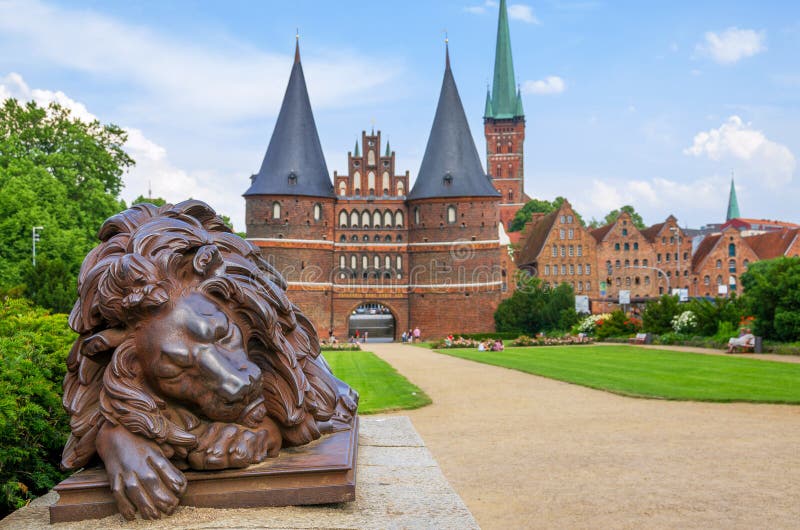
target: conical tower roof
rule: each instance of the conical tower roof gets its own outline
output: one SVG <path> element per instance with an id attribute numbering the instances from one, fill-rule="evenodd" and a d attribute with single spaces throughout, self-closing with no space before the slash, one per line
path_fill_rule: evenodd
<path id="1" fill-rule="evenodd" d="M 446 66 L 438 104 L 424 156 L 414 185 L 408 196 L 409 200 L 442 197 L 495 197 L 499 195 L 482 167 L 450 66 L 449 52 L 446 48 Z"/>
<path id="2" fill-rule="evenodd" d="M 244 195 L 298 195 L 322 197 L 334 197 L 333 188 L 324 157 L 311 107 L 300 59 L 299 41 L 296 46 L 294 62 L 283 101 L 267 151 L 260 170 L 252 179 L 252 184 Z"/>
<path id="3" fill-rule="evenodd" d="M 516 84 L 512 57 L 506 0 L 500 0 L 493 80 L 491 104 L 492 116 L 484 116 L 496 119 L 509 119 L 522 116 L 521 101 L 515 88 Z"/>
<path id="4" fill-rule="evenodd" d="M 741 217 L 733 178 L 732 177 L 731 182 L 727 212 L 726 217 L 726 221 L 727 221 Z"/>

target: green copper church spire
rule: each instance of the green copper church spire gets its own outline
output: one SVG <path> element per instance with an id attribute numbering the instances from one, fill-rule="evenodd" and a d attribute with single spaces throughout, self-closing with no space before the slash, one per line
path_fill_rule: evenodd
<path id="1" fill-rule="evenodd" d="M 506 0 L 500 0 L 494 71 L 491 102 L 492 118 L 499 119 L 509 119 L 522 115 L 518 113 L 518 107 L 522 106 L 518 102 L 518 96 L 515 90 L 515 77 L 512 57 Z"/>
<path id="2" fill-rule="evenodd" d="M 356 140 L 355 145 L 353 157 L 359 157 L 360 155 L 359 144 L 358 140 Z"/>
<path id="3" fill-rule="evenodd" d="M 387 139 L 385 154 L 384 156 L 386 157 L 390 157 L 391 155 L 390 143 Z"/>
<path id="4" fill-rule="evenodd" d="M 487 90 L 485 108 L 484 118 L 492 118 L 493 113 L 492 110 L 491 93 L 487 84 Z"/>
<path id="5" fill-rule="evenodd" d="M 741 217 L 734 183 L 734 179 L 732 177 L 731 182 L 726 219 L 727 221 Z"/>

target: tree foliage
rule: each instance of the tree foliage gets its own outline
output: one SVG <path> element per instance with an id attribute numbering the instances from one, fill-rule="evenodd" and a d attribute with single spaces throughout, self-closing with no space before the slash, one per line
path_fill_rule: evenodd
<path id="1" fill-rule="evenodd" d="M 531 218 L 533 213 L 542 213 L 547 214 L 559 209 L 563 203 L 567 200 L 565 197 L 559 196 L 552 201 L 533 199 L 529 201 L 521 208 L 517 212 L 511 222 L 508 231 L 513 232 L 519 231 L 523 229 L 525 225 Z M 585 224 L 581 216 L 576 211 L 575 216 L 581 225 Z"/>
<path id="2" fill-rule="evenodd" d="M 788 342 L 800 341 L 800 257 L 782 257 L 772 260 L 761 261 L 751 264 L 740 280 L 745 291 L 742 297 L 749 314 L 755 317 L 754 333 L 769 339 Z"/>
<path id="3" fill-rule="evenodd" d="M 656 334 L 662 334 L 672 332 L 672 319 L 682 311 L 678 297 L 670 295 L 664 295 L 657 299 L 648 301 L 642 314 L 642 327 L 644 331 Z"/>
<path id="4" fill-rule="evenodd" d="M 641 229 L 647 228 L 642 217 L 635 209 L 632 205 L 625 205 L 620 208 L 613 210 L 606 215 L 601 223 L 593 219 L 590 225 L 593 228 L 597 228 L 601 226 L 615 222 L 620 215 L 624 212 L 630 214 L 632 222 L 636 228 Z"/>
<path id="5" fill-rule="evenodd" d="M 59 469 L 60 456 L 69 431 L 68 417 L 61 404 L 61 387 L 66 369 L 66 358 L 75 336 L 67 324 L 67 315 L 61 314 L 52 315 L 22 299 L 6 299 L 0 302 L 0 362 L 4 368 L 0 372 L 0 517 L 22 506 L 32 498 L 46 492 L 65 476 Z"/>
<path id="6" fill-rule="evenodd" d="M 0 288 L 5 290 L 31 282 L 32 291 L 26 293 L 39 305 L 64 310 L 64 296 L 47 291 L 59 282 L 74 291 L 75 279 L 84 255 L 94 246 L 97 231 L 104 220 L 125 206 L 118 198 L 122 185 L 122 173 L 134 163 L 122 148 L 127 136 L 122 129 L 114 125 L 103 125 L 98 122 L 86 123 L 72 116 L 69 110 L 54 104 L 44 108 L 32 102 L 23 104 L 9 98 L 0 107 L 0 239 L 4 243 L 0 248 Z M 35 226 L 43 226 L 37 248 L 37 270 L 31 270 L 32 235 L 31 230 Z"/>
<path id="7" fill-rule="evenodd" d="M 556 330 L 566 331 L 578 321 L 578 316 L 575 310 L 575 303 L 574 292 L 571 286 L 565 283 L 553 288 L 545 286 L 538 278 L 529 277 L 519 281 L 518 287 L 511 297 L 501 302 L 494 315 L 495 323 L 497 331 L 510 331 L 533 335 L 537 333 Z"/>

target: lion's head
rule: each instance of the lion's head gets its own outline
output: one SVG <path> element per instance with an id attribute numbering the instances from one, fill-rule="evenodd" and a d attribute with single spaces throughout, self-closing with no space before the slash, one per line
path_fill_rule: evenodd
<path id="1" fill-rule="evenodd" d="M 109 422 L 164 445 L 190 447 L 197 442 L 190 430 L 201 420 L 254 425 L 269 415 L 280 427 L 286 444 L 302 444 L 319 436 L 321 431 L 350 423 L 358 396 L 332 375 L 319 353 L 319 342 L 313 326 L 286 297 L 284 280 L 253 246 L 232 232 L 207 204 L 197 201 L 186 201 L 173 206 L 137 205 L 107 220 L 99 232 L 101 243 L 86 256 L 78 281 L 79 298 L 70 316 L 70 326 L 79 334 L 68 359 L 64 404 L 71 417 L 71 436 L 64 451 L 62 465 L 70 469 L 84 466 L 95 453 L 95 437 L 102 422 Z"/>

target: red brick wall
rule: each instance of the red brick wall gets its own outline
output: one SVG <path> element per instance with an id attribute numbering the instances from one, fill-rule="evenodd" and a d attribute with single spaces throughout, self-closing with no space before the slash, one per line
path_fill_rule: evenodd
<path id="1" fill-rule="evenodd" d="M 652 296 L 658 296 L 659 287 L 666 289 L 666 281 L 659 278 L 656 271 L 649 269 L 636 269 L 637 266 L 655 267 L 655 256 L 652 245 L 634 225 L 629 214 L 624 211 L 603 240 L 597 242 L 597 264 L 599 281 L 607 281 L 606 298 L 618 299 L 620 290 L 629 290 L 632 298 Z M 608 267 L 609 262 L 611 267 L 610 273 Z"/>
<path id="2" fill-rule="evenodd" d="M 493 179 L 493 183 L 502 196 L 500 210 L 500 219 L 507 229 L 511 220 L 517 211 L 526 200 L 524 193 L 524 154 L 525 122 L 524 118 L 506 120 L 484 119 L 484 126 L 487 154 L 487 172 Z"/>
<path id="3" fill-rule="evenodd" d="M 719 284 L 729 285 L 729 281 L 732 276 L 736 282 L 736 293 L 741 295 L 740 275 L 746 271 L 749 264 L 758 261 L 758 257 L 736 229 L 730 228 L 724 231 L 716 245 L 701 263 L 695 271 L 696 282 L 694 282 L 695 289 L 690 294 L 697 296 L 717 296 Z M 735 256 L 729 256 L 729 244 L 735 245 Z M 734 260 L 734 271 L 730 270 L 730 260 Z M 708 275 L 708 285 L 705 279 Z"/>

